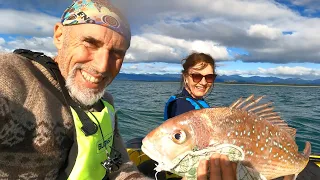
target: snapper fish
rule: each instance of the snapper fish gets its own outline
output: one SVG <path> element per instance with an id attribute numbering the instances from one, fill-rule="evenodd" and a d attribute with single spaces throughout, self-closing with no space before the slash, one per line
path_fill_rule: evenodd
<path id="1" fill-rule="evenodd" d="M 311 146 L 308 141 L 303 152 L 299 154 L 297 145 L 295 142 L 296 129 L 289 127 L 285 121 L 281 119 L 277 112 L 274 112 L 270 102 L 263 104 L 259 102 L 264 96 L 255 99 L 253 94 L 245 99 L 241 98 L 233 103 L 228 107 L 219 107 L 193 110 L 169 119 L 152 131 L 143 139 L 141 149 L 145 154 L 158 163 L 155 169 L 157 172 L 162 171 L 169 171 L 178 175 L 184 176 L 189 180 L 196 179 L 196 174 L 197 168 L 201 159 L 208 159 L 214 153 L 219 153 L 227 155 L 230 160 L 237 163 L 237 180 L 267 180 L 279 177 L 286 176 L 292 179 L 296 179 L 297 174 L 301 172 L 307 165 L 311 151 Z"/>

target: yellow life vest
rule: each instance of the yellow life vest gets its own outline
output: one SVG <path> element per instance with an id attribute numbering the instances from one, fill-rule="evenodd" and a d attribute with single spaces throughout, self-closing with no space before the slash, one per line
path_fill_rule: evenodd
<path id="1" fill-rule="evenodd" d="M 111 149 L 113 142 L 113 136 L 115 112 L 113 106 L 107 102 L 103 100 L 104 108 L 101 112 L 86 112 L 89 117 L 98 127 L 98 131 L 93 135 L 87 136 L 81 131 L 82 124 L 75 110 L 71 107 L 72 114 L 74 121 L 76 132 L 77 144 L 78 152 L 76 160 L 72 170 L 68 178 L 70 180 L 101 180 L 105 176 L 107 171 L 101 164 L 111 153 Z"/>

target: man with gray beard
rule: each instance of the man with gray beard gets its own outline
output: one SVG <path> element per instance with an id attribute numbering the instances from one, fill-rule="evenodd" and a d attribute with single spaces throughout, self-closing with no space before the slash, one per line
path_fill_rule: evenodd
<path id="1" fill-rule="evenodd" d="M 126 52 L 129 47 L 131 35 L 129 25 L 124 17 L 108 1 L 100 0 L 78 0 L 66 9 L 62 16 L 61 22 L 55 24 L 53 39 L 58 52 L 54 60 L 42 54 L 20 49 L 15 51 L 15 53 L 1 54 L 0 63 L 3 68 L 0 73 L 0 179 L 121 179 L 145 179 L 129 159 L 115 122 L 115 113 L 112 97 L 104 92 L 105 88 L 109 85 L 119 72 Z"/>
<path id="2" fill-rule="evenodd" d="M 54 26 L 54 43 L 57 49 L 57 56 L 52 59 L 41 53 L 20 49 L 14 52 L 0 55 L 0 64 L 2 68 L 0 72 L 0 179 L 74 179 L 78 180 L 87 179 L 146 179 L 129 159 L 123 142 L 118 132 L 112 97 L 103 91 L 110 84 L 119 72 L 127 50 L 130 45 L 131 36 L 129 24 L 119 11 L 106 0 L 77 0 L 64 11 L 61 21 Z M 207 166 L 203 166 L 202 171 L 206 172 Z"/>

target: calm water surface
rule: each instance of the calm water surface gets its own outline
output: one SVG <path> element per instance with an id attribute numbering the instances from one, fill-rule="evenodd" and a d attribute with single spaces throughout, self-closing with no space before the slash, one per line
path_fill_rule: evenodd
<path id="1" fill-rule="evenodd" d="M 280 113 L 281 118 L 286 120 L 290 126 L 297 129 L 297 133 L 296 140 L 300 150 L 303 150 L 305 141 L 310 141 L 312 145 L 312 152 L 320 155 L 320 87 L 277 86 L 234 85 L 216 84 L 212 92 L 206 98 L 207 102 L 212 106 L 228 106 L 234 101 L 240 97 L 247 97 L 252 94 L 256 96 L 266 95 L 265 100 L 274 102 L 275 111 Z M 177 82 L 148 82 L 126 81 L 115 81 L 106 89 L 114 96 L 115 106 L 118 111 L 120 131 L 125 141 L 133 138 L 146 136 L 145 135 L 163 122 L 163 112 L 166 101 L 172 95 L 178 92 L 180 84 Z"/>

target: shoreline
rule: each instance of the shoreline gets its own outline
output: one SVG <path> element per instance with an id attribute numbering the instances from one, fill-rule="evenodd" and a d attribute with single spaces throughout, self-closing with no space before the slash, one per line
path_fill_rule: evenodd
<path id="1" fill-rule="evenodd" d="M 216 83 L 214 84 L 230 85 L 240 85 L 255 86 L 267 86 L 282 87 L 305 87 L 320 88 L 320 85 L 298 85 L 294 84 L 296 85 L 290 84 L 263 84 L 255 83 L 257 84 L 251 83 L 224 83 L 218 82 L 220 83 Z"/>
<path id="2" fill-rule="evenodd" d="M 216 82 L 213 84 L 226 85 L 238 85 L 255 86 L 266 86 L 283 87 L 307 87 L 316 88 L 320 88 L 320 85 L 306 85 L 300 84 L 302 85 L 296 84 L 274 84 L 252 83 L 232 83 L 220 82 Z M 134 81 L 141 82 L 146 82 L 163 83 L 181 83 L 178 81 L 159 81 L 137 80 L 120 80 L 118 79 L 114 81 L 129 81 L 136 82 Z"/>

